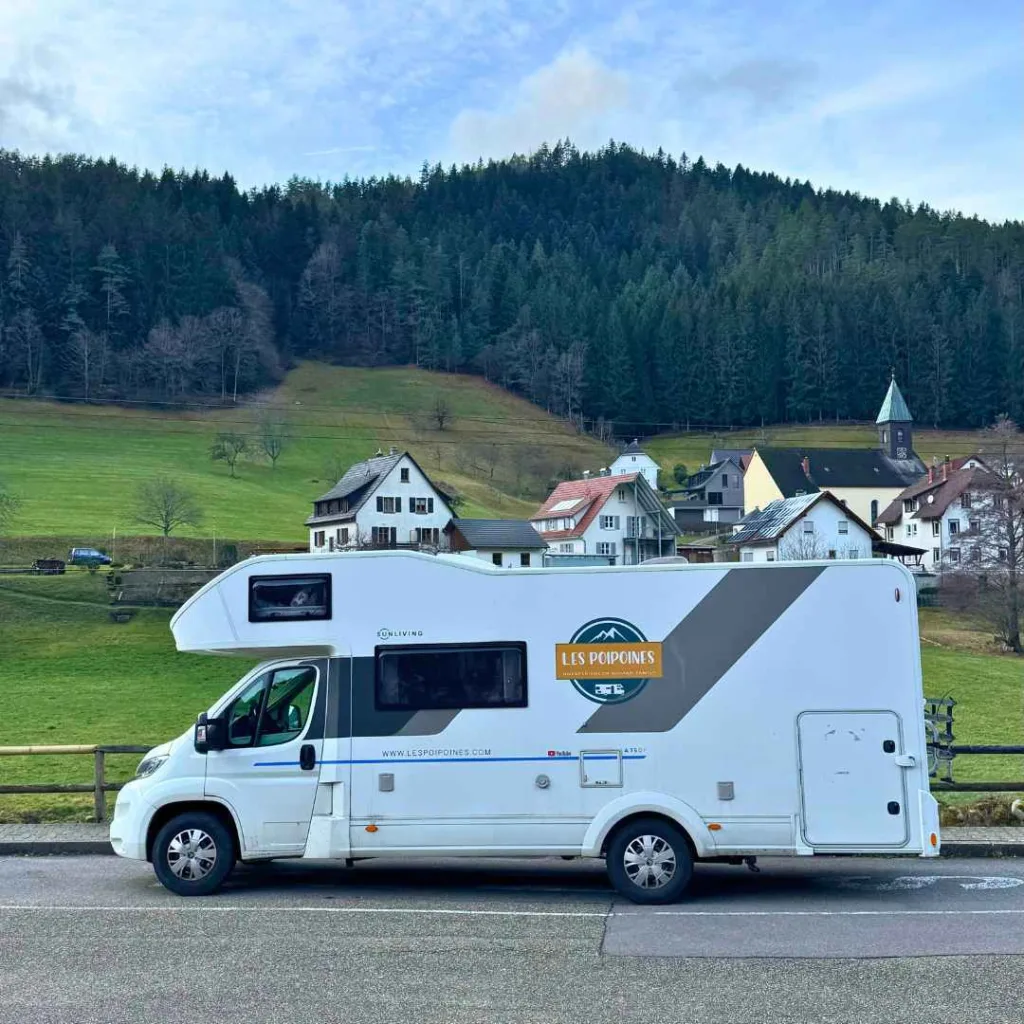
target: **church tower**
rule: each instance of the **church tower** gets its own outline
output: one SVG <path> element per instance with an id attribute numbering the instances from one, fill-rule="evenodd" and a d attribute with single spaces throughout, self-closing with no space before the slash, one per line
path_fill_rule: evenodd
<path id="1" fill-rule="evenodd" d="M 912 439 L 912 416 L 895 379 L 894 372 L 886 395 L 876 420 L 879 431 L 880 446 L 886 456 L 895 460 L 908 460 L 914 458 Z"/>

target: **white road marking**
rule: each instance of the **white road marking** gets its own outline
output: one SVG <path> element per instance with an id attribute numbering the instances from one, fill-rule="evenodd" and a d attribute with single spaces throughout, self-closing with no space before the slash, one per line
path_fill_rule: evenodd
<path id="1" fill-rule="evenodd" d="M 1024 878 L 1008 876 L 911 875 L 913 876 L 899 876 L 886 881 L 879 880 L 865 876 L 860 876 L 842 880 L 839 884 L 841 888 L 865 891 L 886 892 L 911 891 L 934 886 L 944 880 L 956 881 L 961 888 L 967 890 L 998 890 L 1018 887 L 1024 884 Z"/>
<path id="2" fill-rule="evenodd" d="M 0 912 L 89 913 L 169 913 L 203 912 L 226 913 L 269 913 L 395 915 L 508 917 L 535 918 L 586 918 L 667 916 L 708 918 L 721 917 L 899 917 L 922 916 L 1001 916 L 1024 915 L 1024 909 L 989 908 L 985 909 L 893 910 L 831 910 L 809 911 L 767 910 L 676 910 L 594 911 L 528 911 L 475 909 L 368 907 L 304 907 L 241 905 L 219 906 L 64 906 L 29 905 L 0 905 Z"/>

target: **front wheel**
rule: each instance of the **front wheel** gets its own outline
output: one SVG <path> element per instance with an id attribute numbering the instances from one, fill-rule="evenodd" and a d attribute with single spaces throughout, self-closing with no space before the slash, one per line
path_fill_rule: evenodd
<path id="1" fill-rule="evenodd" d="M 649 818 L 636 820 L 620 828 L 609 841 L 606 853 L 606 868 L 610 881 L 619 894 L 637 904 L 662 904 L 674 902 L 680 898 L 692 880 L 693 860 L 686 838 L 678 828 L 662 819 Z"/>
<path id="2" fill-rule="evenodd" d="M 235 857 L 234 843 L 228 830 L 216 816 L 203 812 L 187 812 L 172 819 L 161 828 L 156 837 L 152 852 L 152 861 L 157 878 L 169 890 L 181 896 L 203 896 L 213 894 L 222 884 L 234 867 Z"/>

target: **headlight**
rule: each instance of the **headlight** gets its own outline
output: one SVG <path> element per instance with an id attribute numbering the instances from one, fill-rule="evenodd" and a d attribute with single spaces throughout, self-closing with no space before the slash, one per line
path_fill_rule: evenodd
<path id="1" fill-rule="evenodd" d="M 162 755 L 144 758 L 136 768 L 135 778 L 144 778 L 150 776 L 156 772 L 168 759 L 168 755 Z"/>

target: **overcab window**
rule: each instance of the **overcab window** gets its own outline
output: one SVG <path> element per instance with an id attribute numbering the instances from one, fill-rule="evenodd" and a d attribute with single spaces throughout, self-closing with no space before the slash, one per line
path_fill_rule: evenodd
<path id="1" fill-rule="evenodd" d="M 519 708 L 527 706 L 526 645 L 521 643 L 462 645 L 382 647 L 376 649 L 375 702 L 377 710 L 419 710 L 493 708 Z"/>
<path id="2" fill-rule="evenodd" d="M 323 620 L 331 618 L 331 576 L 327 574 L 263 577 L 249 577 L 249 622 Z"/>

